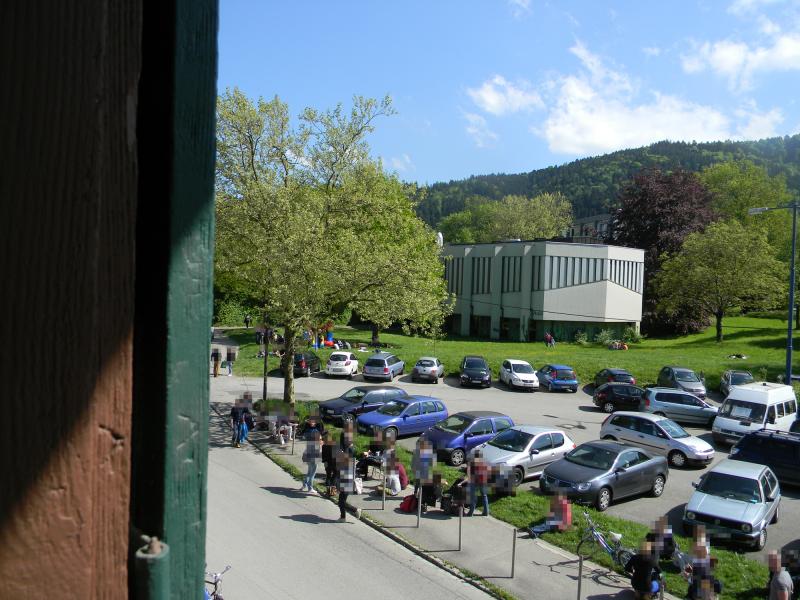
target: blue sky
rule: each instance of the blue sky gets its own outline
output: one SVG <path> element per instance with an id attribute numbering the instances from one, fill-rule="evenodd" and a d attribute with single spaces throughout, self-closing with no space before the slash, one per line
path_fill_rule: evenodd
<path id="1" fill-rule="evenodd" d="M 626 2 L 509 0 L 281 1 L 221 0 L 218 89 L 237 86 L 251 97 L 278 95 L 296 116 L 306 105 L 321 109 L 349 103 L 354 94 L 380 98 L 389 93 L 399 114 L 379 121 L 370 141 L 374 154 L 404 180 L 430 183 L 488 173 L 517 173 L 665 139 L 682 140 L 755 139 L 800 132 L 800 4 L 800 0 L 679 0 L 667 2 L 631 1 Z"/>

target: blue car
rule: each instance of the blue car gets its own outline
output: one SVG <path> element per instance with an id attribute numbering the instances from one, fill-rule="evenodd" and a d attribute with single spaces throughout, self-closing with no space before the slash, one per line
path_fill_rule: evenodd
<path id="1" fill-rule="evenodd" d="M 546 364 L 537 373 L 538 378 L 540 383 L 540 387 L 544 387 L 550 392 L 560 390 L 568 390 L 573 392 L 577 392 L 579 384 L 575 370 L 570 366 L 559 364 Z"/>
<path id="2" fill-rule="evenodd" d="M 439 459 L 448 461 L 451 465 L 456 466 L 463 464 L 467 453 L 473 448 L 493 438 L 497 433 L 513 427 L 514 423 L 510 417 L 493 411 L 468 411 L 451 415 L 423 433 L 421 437 L 430 442 Z"/>
<path id="3" fill-rule="evenodd" d="M 394 436 L 420 433 L 428 429 L 448 416 L 448 412 L 443 402 L 436 398 L 425 396 L 409 396 L 409 397 L 392 400 L 375 411 L 359 415 L 357 419 L 357 429 L 359 433 L 370 435 L 374 433 L 376 427 Z"/>

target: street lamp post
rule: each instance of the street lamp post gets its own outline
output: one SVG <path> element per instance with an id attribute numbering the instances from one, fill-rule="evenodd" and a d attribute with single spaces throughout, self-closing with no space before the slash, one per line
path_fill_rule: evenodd
<path id="1" fill-rule="evenodd" d="M 794 317 L 795 273 L 796 239 L 797 223 L 797 212 L 800 207 L 796 201 L 786 205 L 777 207 L 767 207 L 751 208 L 747 211 L 749 215 L 754 215 L 773 210 L 788 209 L 792 211 L 792 236 L 790 268 L 789 299 L 787 333 L 785 383 L 791 386 L 792 380 L 793 324 Z"/>

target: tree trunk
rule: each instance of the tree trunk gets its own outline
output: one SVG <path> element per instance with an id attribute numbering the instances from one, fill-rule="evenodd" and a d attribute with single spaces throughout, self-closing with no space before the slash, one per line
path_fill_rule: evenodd
<path id="1" fill-rule="evenodd" d="M 294 371 L 293 373 L 296 336 L 297 332 L 292 326 L 284 325 L 285 349 L 285 353 L 282 359 L 282 364 L 284 372 L 284 389 L 283 400 L 293 408 L 295 401 L 294 386 Z"/>
<path id="2" fill-rule="evenodd" d="M 376 345 L 376 346 L 380 344 L 379 337 L 380 330 L 378 326 L 378 325 L 373 323 L 371 326 L 372 336 L 372 345 Z"/>
<path id="3" fill-rule="evenodd" d="M 723 311 L 718 311 L 715 313 L 716 325 L 716 342 L 722 342 L 723 338 L 722 323 L 724 315 Z"/>

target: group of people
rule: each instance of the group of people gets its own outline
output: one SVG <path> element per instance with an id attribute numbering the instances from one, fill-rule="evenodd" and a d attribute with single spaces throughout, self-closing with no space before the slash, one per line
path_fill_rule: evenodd
<path id="1" fill-rule="evenodd" d="M 222 359 L 222 351 L 217 347 L 213 347 L 211 353 L 211 359 L 213 376 L 218 378 Z M 233 375 L 233 364 L 236 359 L 236 348 L 228 346 L 225 353 L 226 361 L 227 373 L 228 377 Z"/>
<path id="2" fill-rule="evenodd" d="M 549 332 L 545 332 L 544 339 L 544 341 L 546 345 L 546 347 L 555 347 L 556 343 L 555 337 L 552 333 L 548 331 Z"/>

